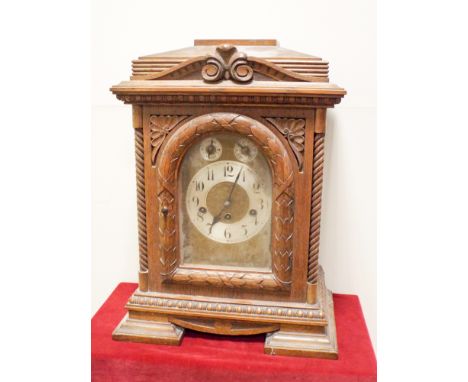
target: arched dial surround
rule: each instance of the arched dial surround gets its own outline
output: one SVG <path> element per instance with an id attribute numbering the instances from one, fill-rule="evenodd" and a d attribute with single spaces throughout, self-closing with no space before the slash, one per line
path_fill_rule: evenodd
<path id="1" fill-rule="evenodd" d="M 289 289 L 291 285 L 294 223 L 294 174 L 296 170 L 294 157 L 288 150 L 285 143 L 277 134 L 260 122 L 246 116 L 227 112 L 218 112 L 198 116 L 178 126 L 167 138 L 158 155 L 156 170 L 156 194 L 158 215 L 157 220 L 157 252 L 160 275 L 163 282 L 177 282 L 186 284 L 234 288 Z M 181 229 L 182 222 L 180 212 L 186 210 L 186 196 L 180 193 L 189 189 L 181 187 L 183 174 L 188 174 L 181 170 L 188 151 L 200 141 L 215 133 L 230 133 L 245 137 L 252 141 L 258 148 L 258 156 L 262 155 L 270 168 L 271 204 L 270 223 L 264 225 L 263 232 L 270 239 L 269 257 L 270 265 L 261 271 L 236 266 L 226 270 L 222 267 L 192 267 L 190 263 L 184 260 L 183 251 L 191 245 L 184 247 L 184 236 L 188 232 Z M 241 162 L 235 157 L 233 149 L 228 149 L 232 155 L 229 159 L 221 156 L 220 160 Z M 188 175 L 188 183 L 199 169 L 210 164 L 206 161 L 198 170 Z M 210 241 L 233 248 L 238 244 Z M 239 244 L 247 243 L 261 235 L 257 234 L 250 239 Z M 242 162 L 245 166 L 253 167 L 251 162 Z M 221 257 L 226 251 L 220 251 Z M 192 233 L 199 231 L 193 228 Z M 237 251 L 241 255 L 245 252 Z"/>

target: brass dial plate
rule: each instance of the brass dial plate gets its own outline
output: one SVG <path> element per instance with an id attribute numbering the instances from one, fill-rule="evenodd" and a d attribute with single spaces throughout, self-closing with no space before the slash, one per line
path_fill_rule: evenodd
<path id="1" fill-rule="evenodd" d="M 272 176 L 270 167 L 260 148 L 246 136 L 233 133 L 222 132 L 211 134 L 206 134 L 188 148 L 179 170 L 179 239 L 182 264 L 263 268 L 271 269 L 271 246 Z M 239 161 L 239 141 L 242 146 L 250 145 L 250 158 L 246 161 Z M 209 145 L 219 146 L 219 158 L 214 160 L 206 155 Z"/>

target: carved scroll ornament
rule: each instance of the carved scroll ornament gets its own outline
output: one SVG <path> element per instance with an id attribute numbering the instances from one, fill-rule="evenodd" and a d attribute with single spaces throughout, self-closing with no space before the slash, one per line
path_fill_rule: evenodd
<path id="1" fill-rule="evenodd" d="M 216 47 L 216 53 L 208 58 L 205 65 L 202 68 L 201 74 L 203 79 L 207 82 L 216 82 L 223 79 L 228 80 L 230 79 L 234 81 L 243 83 L 251 81 L 253 77 L 253 70 L 249 64 L 248 65 L 247 57 L 244 53 L 238 52 L 236 47 L 228 44 L 224 44 Z"/>

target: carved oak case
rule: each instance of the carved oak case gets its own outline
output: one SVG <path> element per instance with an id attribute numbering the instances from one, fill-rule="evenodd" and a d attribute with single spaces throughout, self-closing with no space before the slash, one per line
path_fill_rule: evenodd
<path id="1" fill-rule="evenodd" d="M 346 91 L 328 82 L 328 63 L 317 57 L 280 48 L 274 40 L 196 40 L 194 47 L 142 57 L 134 61 L 131 79 L 110 88 L 118 99 L 132 105 L 135 136 L 140 271 L 139 286 L 126 305 L 128 313 L 113 333 L 113 339 L 171 345 L 179 345 L 186 329 L 226 335 L 246 335 L 266 333 L 265 353 L 333 358 L 338 357 L 332 297 L 325 286 L 324 277 L 318 261 L 326 110 L 339 103 Z"/>

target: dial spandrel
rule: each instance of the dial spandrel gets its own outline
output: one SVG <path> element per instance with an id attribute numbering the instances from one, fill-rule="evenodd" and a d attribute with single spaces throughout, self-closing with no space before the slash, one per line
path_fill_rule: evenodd
<path id="1" fill-rule="evenodd" d="M 265 268 L 271 268 L 271 207 L 272 187 L 271 170 L 265 158 L 254 142 L 238 134 L 220 133 L 205 137 L 188 149 L 181 166 L 179 192 L 180 235 L 182 259 L 184 263 Z M 219 157 L 208 161 L 207 148 L 211 145 L 218 147 Z M 249 153 L 245 149 L 243 155 L 251 155 L 247 159 L 239 154 L 239 148 L 250 146 Z M 213 147 L 209 150 L 213 154 Z"/>

